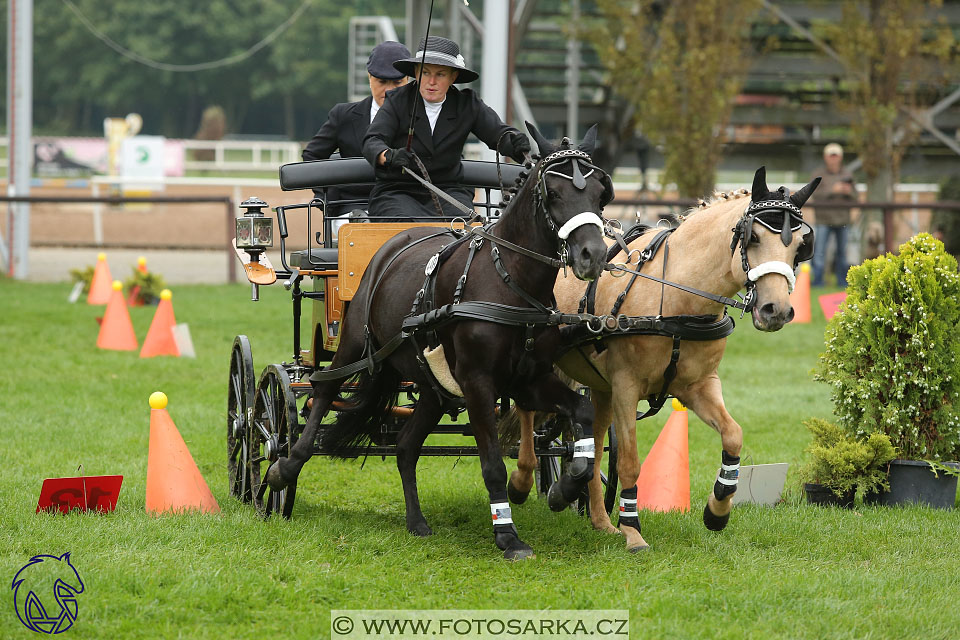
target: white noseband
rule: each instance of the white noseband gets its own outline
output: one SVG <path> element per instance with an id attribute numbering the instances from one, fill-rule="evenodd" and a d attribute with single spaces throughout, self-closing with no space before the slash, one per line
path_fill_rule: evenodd
<path id="1" fill-rule="evenodd" d="M 785 263 L 780 261 L 765 262 L 749 270 L 747 274 L 748 280 L 755 282 L 762 276 L 772 273 L 776 273 L 782 275 L 787 279 L 789 293 L 794 290 L 796 278 L 792 267 Z"/>
<path id="2" fill-rule="evenodd" d="M 582 226 L 589 224 L 594 224 L 602 231 L 604 226 L 601 217 L 594 212 L 585 211 L 574 216 L 560 227 L 557 234 L 561 240 L 566 240 L 573 231 Z"/>

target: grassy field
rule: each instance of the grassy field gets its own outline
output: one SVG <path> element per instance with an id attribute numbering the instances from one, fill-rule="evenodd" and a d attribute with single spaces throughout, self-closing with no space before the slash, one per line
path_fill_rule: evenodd
<path id="1" fill-rule="evenodd" d="M 538 552 L 534 561 L 506 563 L 492 543 L 486 497 L 476 459 L 423 459 L 419 474 L 422 508 L 436 535 L 420 540 L 405 533 L 400 483 L 393 460 L 370 459 L 366 464 L 313 459 L 301 477 L 293 520 L 263 520 L 228 495 L 225 468 L 226 393 L 229 353 L 235 333 L 250 336 L 256 370 L 290 357 L 290 299 L 279 286 L 262 290 L 262 301 L 252 304 L 244 286 L 181 286 L 173 292 L 177 320 L 189 323 L 199 357 L 140 359 L 135 354 L 99 351 L 95 346 L 100 309 L 66 302 L 69 285 L 36 285 L 0 280 L 3 317 L 0 327 L 0 393 L 0 579 L 10 580 L 32 555 L 69 552 L 87 587 L 78 599 L 80 616 L 66 635 L 78 638 L 199 638 L 330 637 L 330 609 L 628 609 L 632 638 L 954 638 L 960 626 L 958 555 L 960 551 L 960 511 L 858 507 L 852 512 L 803 505 L 796 470 L 809 437 L 800 421 L 811 416 L 831 416 L 827 387 L 811 381 L 810 371 L 822 346 L 823 318 L 767 335 L 740 321 L 721 369 L 728 408 L 745 428 L 744 463 L 790 462 L 786 502 L 776 508 L 738 507 L 724 533 L 706 531 L 699 516 L 720 461 L 719 437 L 693 416 L 690 423 L 691 513 L 642 514 L 643 534 L 654 550 L 637 556 L 625 553 L 621 538 L 596 532 L 571 510 L 557 515 L 535 498 L 513 512 L 522 536 Z M 148 395 L 158 389 L 169 395 L 169 411 L 223 509 L 218 516 L 146 516 L 144 502 L 149 426 Z M 109 515 L 35 515 L 42 478 L 73 475 L 82 462 L 85 474 L 124 474 L 124 483 L 116 513 Z M 32 636 L 16 619 L 10 590 L 0 616 L 0 638 Z M 667 415 L 666 411 L 640 428 L 640 451 L 649 449 Z M 138 338 L 145 336 L 154 308 L 131 309 Z"/>

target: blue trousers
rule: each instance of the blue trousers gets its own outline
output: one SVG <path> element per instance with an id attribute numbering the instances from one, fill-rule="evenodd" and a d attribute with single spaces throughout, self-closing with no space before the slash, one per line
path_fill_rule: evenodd
<path id="1" fill-rule="evenodd" d="M 847 262 L 847 244 L 848 230 L 846 226 L 842 225 L 837 226 L 831 225 L 815 224 L 815 247 L 812 261 L 813 277 L 812 286 L 823 286 L 828 243 L 831 236 L 835 239 L 835 270 L 838 287 L 846 288 L 846 276 L 849 266 Z"/>

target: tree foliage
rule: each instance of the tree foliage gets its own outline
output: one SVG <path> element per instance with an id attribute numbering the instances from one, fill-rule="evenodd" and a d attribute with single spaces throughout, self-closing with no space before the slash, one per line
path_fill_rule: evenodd
<path id="1" fill-rule="evenodd" d="M 812 483 L 821 484 L 831 489 L 839 497 L 853 489 L 865 494 L 889 488 L 885 466 L 895 457 L 896 453 L 889 437 L 885 433 L 873 432 L 864 438 L 855 438 L 838 425 L 821 419 L 811 419 L 803 422 L 814 437 L 806 451 L 812 455 L 802 474 Z"/>
<path id="2" fill-rule="evenodd" d="M 729 120 L 734 100 L 740 91 L 751 59 L 749 38 L 750 20 L 760 2 L 755 0 L 731 3 L 724 0 L 677 0 L 667 3 L 654 0 L 598 0 L 597 4 L 604 19 L 599 26 L 588 33 L 610 75 L 610 81 L 616 92 L 635 105 L 637 125 L 650 140 L 662 146 L 665 159 L 664 182 L 675 182 L 682 196 L 701 196 L 712 190 L 722 147 L 721 132 Z"/>
<path id="3" fill-rule="evenodd" d="M 864 170 L 870 179 L 886 176 L 880 189 L 887 192 L 871 194 L 877 199 L 892 199 L 892 185 L 898 181 L 900 161 L 919 129 L 909 115 L 910 111 L 933 104 L 938 95 L 938 91 L 956 72 L 957 41 L 943 16 L 935 16 L 943 4 L 942 0 L 842 0 L 842 19 L 836 23 L 821 23 L 817 26 L 840 57 L 845 68 L 849 95 L 840 105 L 853 113 L 850 134 L 851 146 L 862 160 Z"/>
<path id="4" fill-rule="evenodd" d="M 330 107 L 346 99 L 348 22 L 351 15 L 402 15 L 402 5 L 388 0 L 364 0 L 347 4 L 333 0 L 313 0 L 307 10 L 277 40 L 239 63 L 215 69 L 185 73 L 154 69 L 129 59 L 108 47 L 88 30 L 62 0 L 34 0 L 34 125 L 36 134 L 75 135 L 102 135 L 102 119 L 137 112 L 144 116 L 144 133 L 188 138 L 198 129 L 204 109 L 216 104 L 223 108 L 229 132 L 257 132 L 308 138 L 323 121 Z M 208 0 L 186 4 L 179 0 L 109 0 L 71 0 L 98 30 L 121 46 L 148 59 L 171 64 L 195 64 L 226 58 L 248 50 L 291 16 L 304 0 Z M 5 16 L 7 2 L 0 1 Z"/>

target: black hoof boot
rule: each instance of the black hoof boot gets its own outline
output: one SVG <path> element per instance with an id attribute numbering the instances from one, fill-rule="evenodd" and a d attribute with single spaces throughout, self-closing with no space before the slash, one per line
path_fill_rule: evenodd
<path id="1" fill-rule="evenodd" d="M 514 504 L 523 504 L 527 499 L 529 495 L 529 488 L 526 492 L 522 492 L 514 487 L 509 481 L 507 484 L 507 492 L 509 501 Z"/>
<path id="2" fill-rule="evenodd" d="M 709 506 L 705 505 L 703 516 L 703 520 L 706 528 L 712 531 L 721 531 L 727 526 L 730 516 L 729 512 L 723 516 L 716 516 L 709 510 Z"/>
<path id="3" fill-rule="evenodd" d="M 296 475 L 289 477 L 284 471 L 286 466 L 289 462 L 287 458 L 282 457 L 270 465 L 264 477 L 264 481 L 275 491 L 279 491 L 284 489 L 288 486 L 296 481 Z"/>
<path id="4" fill-rule="evenodd" d="M 425 537 L 433 535 L 433 531 L 425 521 L 421 520 L 420 522 L 406 525 L 409 532 L 419 537 Z"/>
<path id="5" fill-rule="evenodd" d="M 536 557 L 531 547 L 519 539 L 516 528 L 512 524 L 503 526 L 494 526 L 495 542 L 498 548 L 504 551 L 504 559 L 515 561 Z"/>
<path id="6" fill-rule="evenodd" d="M 563 511 L 565 509 L 571 504 L 571 501 L 566 500 L 563 495 L 560 481 L 554 483 L 549 487 L 547 495 L 548 505 L 551 510 L 557 512 Z"/>

